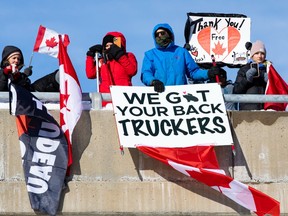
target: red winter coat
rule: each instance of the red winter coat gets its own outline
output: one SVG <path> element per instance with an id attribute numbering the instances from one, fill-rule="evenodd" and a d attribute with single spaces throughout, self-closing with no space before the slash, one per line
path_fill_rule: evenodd
<path id="1" fill-rule="evenodd" d="M 114 60 L 108 60 L 105 64 L 102 58 L 99 61 L 99 92 L 104 93 L 110 93 L 109 85 L 113 85 L 132 86 L 132 82 L 131 80 L 133 76 L 137 74 L 137 62 L 136 58 L 133 53 L 127 52 L 125 55 L 121 56 L 118 61 Z M 86 56 L 86 74 L 89 79 L 93 79 L 97 78 L 96 75 L 96 68 L 95 59 L 90 56 Z M 122 33 L 118 32 L 110 32 L 105 35 L 112 35 L 116 37 L 121 37 L 121 47 L 126 51 L 126 40 Z"/>

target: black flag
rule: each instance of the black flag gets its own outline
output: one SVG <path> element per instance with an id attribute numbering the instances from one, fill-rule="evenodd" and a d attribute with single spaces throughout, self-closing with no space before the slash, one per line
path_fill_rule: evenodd
<path id="1" fill-rule="evenodd" d="M 46 107 L 30 92 L 19 86 L 11 84 L 9 89 L 10 93 L 10 114 L 15 115 L 20 143 L 22 161 L 27 189 L 32 209 L 46 213 L 50 215 L 56 215 L 59 204 L 61 194 L 65 179 L 68 160 L 68 147 L 66 139 L 58 123 L 49 113 Z"/>

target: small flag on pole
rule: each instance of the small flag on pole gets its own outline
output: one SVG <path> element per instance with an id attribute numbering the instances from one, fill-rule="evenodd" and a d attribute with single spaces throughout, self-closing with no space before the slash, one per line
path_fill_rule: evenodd
<path id="1" fill-rule="evenodd" d="M 59 34 L 53 30 L 47 28 L 40 25 L 38 32 L 33 50 L 35 52 L 44 53 L 42 54 L 47 54 L 55 58 L 58 58 L 59 48 Z M 62 37 L 63 41 L 63 44 L 66 48 L 70 43 L 68 35 L 64 34 Z"/>

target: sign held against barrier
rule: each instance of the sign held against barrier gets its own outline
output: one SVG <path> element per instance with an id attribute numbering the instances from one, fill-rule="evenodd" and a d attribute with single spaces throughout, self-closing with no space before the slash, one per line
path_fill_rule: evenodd
<path id="1" fill-rule="evenodd" d="M 124 147 L 135 147 L 135 145 L 142 144 L 158 147 L 183 147 L 208 144 L 211 145 L 231 145 L 233 142 L 228 119 L 220 86 L 214 83 L 209 84 L 186 85 L 174 86 L 166 86 L 164 93 L 158 93 L 154 91 L 153 87 L 110 86 L 114 111 L 120 144 Z"/>

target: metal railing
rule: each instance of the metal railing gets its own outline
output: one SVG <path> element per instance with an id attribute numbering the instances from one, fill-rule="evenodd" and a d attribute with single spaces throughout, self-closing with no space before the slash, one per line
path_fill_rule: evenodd
<path id="1" fill-rule="evenodd" d="M 247 103 L 264 103 L 269 102 L 284 103 L 288 103 L 288 95 L 268 95 L 250 94 L 224 94 L 224 100 L 228 102 L 232 102 Z"/>
<path id="2" fill-rule="evenodd" d="M 224 94 L 224 100 L 227 102 L 244 103 L 264 103 L 268 102 L 283 103 L 288 103 L 288 95 L 269 95 L 249 94 Z M 82 103 L 90 104 L 91 109 L 98 110 L 102 109 L 102 101 L 111 101 L 111 95 L 108 93 L 104 93 L 93 92 L 89 93 L 82 93 Z M 44 103 L 59 103 L 59 93 L 44 92 L 32 92 L 36 97 Z M 7 92 L 0 92 L 0 102 L 4 103 L 8 103 L 9 101 L 9 93 Z"/>

